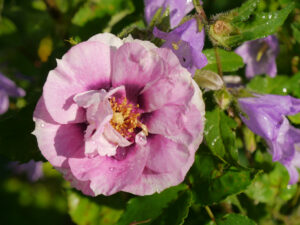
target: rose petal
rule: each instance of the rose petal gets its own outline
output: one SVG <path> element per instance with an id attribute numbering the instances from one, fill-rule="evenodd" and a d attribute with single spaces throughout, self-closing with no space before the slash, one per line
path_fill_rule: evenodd
<path id="1" fill-rule="evenodd" d="M 130 42 L 126 43 L 119 48 L 115 55 L 113 63 L 114 64 L 113 68 L 112 83 L 113 87 L 117 87 L 121 85 L 126 85 L 126 90 L 127 96 L 130 100 L 130 96 L 136 96 L 141 89 L 150 81 L 156 80 L 156 79 L 164 74 L 164 67 L 158 56 L 141 45 L 134 42 Z"/>
<path id="2" fill-rule="evenodd" d="M 146 112 L 150 112 L 158 109 L 162 107 L 166 104 L 180 104 L 184 103 L 189 102 L 192 97 L 194 93 L 194 89 L 192 84 L 192 80 L 190 74 L 186 70 L 182 68 L 181 70 L 177 71 L 172 71 L 173 73 L 169 76 L 165 76 L 150 84 L 146 86 L 141 93 L 140 98 L 141 106 Z"/>
<path id="3" fill-rule="evenodd" d="M 177 143 L 169 139 L 168 139 L 161 135 L 156 135 L 147 138 L 147 143 L 149 143 L 151 151 L 150 151 L 148 160 L 147 161 L 146 167 L 155 172 L 160 173 L 169 173 L 180 169 L 186 162 L 189 157 L 189 151 L 187 146 L 181 143 Z"/>
<path id="4" fill-rule="evenodd" d="M 118 48 L 123 44 L 123 41 L 121 39 L 114 35 L 110 33 L 99 33 L 101 34 L 97 34 L 88 39 L 88 41 L 94 42 L 97 41 L 107 45 L 111 47 Z"/>
<path id="5" fill-rule="evenodd" d="M 111 68 L 110 63 L 110 58 L 111 52 L 110 47 L 99 42 L 90 42 L 84 42 L 77 45 L 70 49 L 58 63 L 57 68 L 49 73 L 48 77 L 43 89 L 45 104 L 50 114 L 54 120 L 60 123 L 77 122 L 81 122 L 85 121 L 85 118 L 83 109 L 79 109 L 77 104 L 73 100 L 74 95 L 89 90 L 97 90 L 110 87 L 110 72 Z"/>
<path id="6" fill-rule="evenodd" d="M 53 166 L 58 167 L 69 167 L 66 163 L 66 159 L 72 156 L 78 152 L 84 153 L 83 145 L 84 147 L 83 136 L 83 129 L 80 124 L 73 124 L 61 125 L 55 122 L 50 116 L 47 111 L 42 97 L 39 101 L 35 110 L 34 116 L 34 120 L 36 124 L 35 129 L 33 133 L 36 137 L 38 142 L 39 148 L 44 156 Z"/>
<path id="7" fill-rule="evenodd" d="M 69 163 L 72 173 L 78 181 L 91 181 L 91 188 L 95 195 L 102 194 L 106 195 L 110 195 L 115 193 L 119 191 L 125 186 L 133 182 L 138 179 L 142 172 L 145 166 L 147 158 L 148 158 L 149 150 L 146 146 L 142 147 L 138 145 L 133 145 L 129 147 L 126 147 L 127 153 L 126 158 L 120 161 L 112 157 L 102 157 L 98 156 L 94 158 L 78 157 L 80 158 L 70 158 Z"/>

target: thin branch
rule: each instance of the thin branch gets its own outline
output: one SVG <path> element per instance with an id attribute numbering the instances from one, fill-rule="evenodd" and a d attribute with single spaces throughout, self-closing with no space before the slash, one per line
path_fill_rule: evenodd
<path id="1" fill-rule="evenodd" d="M 208 207 L 210 206 L 205 206 L 205 210 L 206 210 L 211 220 L 217 225 L 215 218 L 210 208 Z"/>
<path id="2" fill-rule="evenodd" d="M 130 223 L 129 225 L 137 225 L 147 223 L 151 221 L 151 219 L 148 219 L 146 220 L 135 222 Z"/>

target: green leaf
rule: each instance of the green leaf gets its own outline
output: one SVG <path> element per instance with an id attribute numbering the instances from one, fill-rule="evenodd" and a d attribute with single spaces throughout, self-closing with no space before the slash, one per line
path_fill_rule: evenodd
<path id="1" fill-rule="evenodd" d="M 206 143 L 211 151 L 215 155 L 221 159 L 224 159 L 230 161 L 237 161 L 238 155 L 237 149 L 235 141 L 236 137 L 234 130 L 237 125 L 235 121 L 227 116 L 225 113 L 218 108 L 216 108 L 212 111 L 206 111 L 206 121 L 204 134 Z"/>
<path id="2" fill-rule="evenodd" d="M 102 204 L 93 200 L 88 197 L 82 195 L 75 191 L 68 191 L 68 201 L 69 213 L 72 219 L 76 224 L 81 225 L 115 225 L 118 220 L 123 212 L 123 209 L 118 209 Z M 112 196 L 106 198 L 114 198 Z"/>
<path id="3" fill-rule="evenodd" d="M 178 198 L 180 191 L 187 191 L 187 186 L 182 184 L 177 186 L 170 188 L 158 194 L 154 194 L 150 196 L 136 197 L 129 200 L 126 210 L 119 220 L 118 225 L 127 225 L 136 222 L 150 223 L 159 217 L 170 204 Z"/>
<path id="4" fill-rule="evenodd" d="M 83 26 L 92 21 L 98 18 L 102 18 L 106 16 L 111 16 L 117 13 L 126 9 L 127 9 L 131 10 L 133 6 L 131 1 L 113 0 L 89 0 L 81 7 L 72 19 L 72 23 L 79 26 Z"/>
<path id="5" fill-rule="evenodd" d="M 4 0 L 0 0 L 0 22 L 2 18 L 1 17 L 2 12 L 3 8 Z"/>
<path id="6" fill-rule="evenodd" d="M 115 25 L 123 19 L 128 15 L 132 13 L 134 10 L 134 9 L 132 6 L 130 9 L 126 9 L 119 12 L 113 15 L 107 26 L 103 31 L 104 32 L 111 32 L 112 29 L 114 25 Z"/>
<path id="7" fill-rule="evenodd" d="M 256 223 L 247 217 L 243 215 L 237 214 L 228 214 L 226 215 L 220 219 L 217 219 L 216 222 L 219 225 L 256 225 Z"/>
<path id="8" fill-rule="evenodd" d="M 195 197 L 196 203 L 203 205 L 210 205 L 219 202 L 223 200 L 227 197 L 231 195 L 239 193 L 246 189 L 250 184 L 256 172 L 249 170 L 241 170 L 240 168 L 232 167 L 227 167 L 217 158 L 209 153 L 206 149 L 202 147 L 198 150 L 199 154 L 197 155 L 189 177 L 192 187 L 193 193 Z"/>
<path id="9" fill-rule="evenodd" d="M 244 66 L 243 60 L 240 56 L 233 52 L 226 51 L 222 49 L 218 49 L 222 66 L 222 71 L 225 72 L 232 72 L 236 71 L 240 68 Z M 207 58 L 208 62 L 208 64 L 202 69 L 205 70 L 211 70 L 215 72 L 218 72 L 216 58 L 214 49 L 207 49 L 203 51 L 203 52 Z"/>
<path id="10" fill-rule="evenodd" d="M 242 42 L 256 39 L 265 37 L 276 32 L 276 31 L 284 22 L 288 16 L 290 12 L 294 9 L 294 4 L 289 4 L 284 8 L 280 10 L 272 12 L 258 12 L 250 13 L 250 11 L 253 11 L 255 7 L 252 7 L 248 12 L 247 9 L 252 4 L 258 5 L 253 0 L 249 0 L 249 2 L 246 2 L 241 8 L 225 13 L 217 15 L 212 19 L 216 22 L 210 25 L 208 33 L 211 39 L 215 44 L 229 49 L 242 43 Z M 237 15 L 240 10 L 242 14 Z"/>
<path id="11" fill-rule="evenodd" d="M 257 13 L 253 15 L 253 19 L 251 19 L 246 22 L 242 22 L 237 25 L 238 28 L 241 33 L 241 35 L 242 41 L 258 39 L 274 33 L 277 29 L 279 27 L 283 24 L 289 14 L 294 8 L 294 4 L 289 5 L 283 9 L 278 11 L 265 13 Z M 233 36 L 233 40 L 238 38 L 239 35 L 235 36 Z"/>
<path id="12" fill-rule="evenodd" d="M 166 208 L 160 216 L 152 222 L 150 223 L 153 225 L 182 225 L 189 212 L 189 208 L 191 207 L 192 201 L 192 196 L 191 191 L 187 190 L 180 193 L 179 192 L 178 198 L 173 201 L 169 204 L 168 208 Z"/>
<path id="13" fill-rule="evenodd" d="M 257 6 L 260 1 L 261 0 L 248 0 L 240 7 L 232 11 L 234 12 L 233 14 L 235 15 L 232 22 L 238 22 L 247 20 L 254 11 L 255 10 Z"/>
<path id="14" fill-rule="evenodd" d="M 14 23 L 10 20 L 7 18 L 4 17 L 0 18 L 0 36 L 4 35 L 8 35 L 13 33 L 17 31 L 15 30 L 17 29 Z"/>
<path id="15" fill-rule="evenodd" d="M 293 32 L 293 37 L 294 37 L 296 41 L 300 43 L 300 23 L 295 23 L 291 24 L 291 25 Z"/>
<path id="16" fill-rule="evenodd" d="M 298 114 L 290 116 L 287 117 L 291 120 L 291 122 L 298 125 L 299 123 L 300 125 L 300 113 L 298 113 Z"/>
<path id="17" fill-rule="evenodd" d="M 272 78 L 268 76 L 256 76 L 248 83 L 247 88 L 249 88 L 251 92 L 252 91 L 259 93 L 278 94 L 286 94 L 287 90 L 286 89 L 286 84 L 288 80 L 288 77 L 286 76 L 277 76 L 274 78 Z"/>
<path id="18" fill-rule="evenodd" d="M 276 163 L 274 169 L 269 173 L 265 173 L 258 175 L 252 184 L 250 185 L 245 193 L 251 198 L 258 202 L 266 203 L 267 204 L 272 205 L 276 202 L 278 205 L 279 202 L 283 203 L 291 199 L 296 193 L 297 185 L 288 185 L 289 179 L 288 171 L 286 170 L 284 166 L 279 163 Z"/>
<path id="19" fill-rule="evenodd" d="M 299 98 L 300 96 L 300 72 L 290 77 L 277 75 L 276 77 L 272 78 L 268 76 L 257 76 L 251 80 L 247 87 L 248 88 L 252 91 L 259 93 L 275 94 L 282 95 L 288 95 L 286 94 L 292 95 Z"/>

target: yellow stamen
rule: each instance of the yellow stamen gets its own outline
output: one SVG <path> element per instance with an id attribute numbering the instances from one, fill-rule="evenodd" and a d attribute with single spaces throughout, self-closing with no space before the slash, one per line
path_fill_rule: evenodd
<path id="1" fill-rule="evenodd" d="M 179 42 L 172 42 L 172 46 L 174 50 L 178 50 L 179 48 L 179 46 L 181 42 L 181 40 L 177 41 Z"/>
<path id="2" fill-rule="evenodd" d="M 267 50 L 269 47 L 267 43 L 264 43 L 261 48 L 260 48 L 256 58 L 256 61 L 259 62 L 264 54 Z"/>
<path id="3" fill-rule="evenodd" d="M 136 128 L 141 128 L 146 135 L 148 135 L 148 132 L 147 127 L 138 120 L 140 115 L 136 109 L 140 106 L 138 105 L 135 106 L 129 103 L 128 102 L 126 96 L 119 104 L 113 96 L 110 100 L 111 107 L 113 111 L 113 116 L 110 122 L 110 123 L 114 128 L 116 130 L 124 137 L 126 138 L 130 138 L 134 137 L 134 132 Z"/>

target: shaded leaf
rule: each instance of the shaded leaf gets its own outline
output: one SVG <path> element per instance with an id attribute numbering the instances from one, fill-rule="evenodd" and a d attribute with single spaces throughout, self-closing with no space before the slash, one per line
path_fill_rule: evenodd
<path id="1" fill-rule="evenodd" d="M 293 35 L 296 41 L 300 43 L 300 23 L 295 23 L 291 24 L 291 26 L 293 31 Z"/>
<path id="2" fill-rule="evenodd" d="M 224 159 L 232 162 L 237 160 L 238 156 L 237 149 L 235 141 L 236 136 L 234 130 L 237 125 L 235 121 L 227 116 L 225 113 L 218 108 L 216 108 L 212 111 L 206 111 L 206 121 L 204 134 L 206 143 L 213 154 L 222 159 Z"/>
<path id="3" fill-rule="evenodd" d="M 220 202 L 230 195 L 237 194 L 241 192 L 247 188 L 251 183 L 256 173 L 255 171 L 247 170 L 241 170 L 240 168 L 232 167 L 226 167 L 222 162 L 212 155 L 203 147 L 199 149 L 199 153 L 196 157 L 195 162 L 193 166 L 191 171 L 190 180 L 193 186 L 193 193 L 195 197 L 196 203 L 203 205 L 209 205 Z"/>
<path id="4" fill-rule="evenodd" d="M 165 208 L 167 208 L 170 203 L 178 198 L 179 191 L 187 190 L 187 186 L 182 184 L 177 186 L 170 188 L 158 194 L 154 194 L 150 196 L 136 197 L 129 200 L 126 210 L 119 220 L 118 225 L 127 225 L 136 222 L 144 221 L 145 224 L 149 223 L 153 221 L 163 213 Z"/>
<path id="5" fill-rule="evenodd" d="M 247 86 L 250 90 L 259 93 L 275 94 L 282 95 L 288 95 L 286 94 L 292 95 L 299 98 L 300 96 L 300 72 L 290 77 L 277 75 L 277 76 L 273 78 L 266 76 L 257 76 L 253 78 Z"/>
<path id="6" fill-rule="evenodd" d="M 226 215 L 220 219 L 217 219 L 216 221 L 218 225 L 256 225 L 256 223 L 247 217 L 243 215 L 237 214 L 228 214 Z"/>
<path id="7" fill-rule="evenodd" d="M 3 17 L 1 18 L 0 19 L 0 36 L 4 35 L 8 35 L 14 33 L 16 30 L 17 29 L 14 23 L 10 20 L 7 18 Z"/>
<path id="8" fill-rule="evenodd" d="M 187 190 L 180 193 L 179 192 L 178 198 L 169 204 L 168 208 L 166 208 L 160 216 L 152 222 L 151 223 L 151 224 L 156 225 L 181 225 L 183 224 L 185 219 L 188 215 L 190 206 L 191 206 L 192 202 L 192 196 L 191 191 Z"/>
<path id="9" fill-rule="evenodd" d="M 33 114 L 34 106 L 35 105 L 31 104 L 21 110 L 15 115 L 13 115 L 6 119 L 0 122 L 0 143 L 1 147 L 0 150 L 0 154 L 8 158 L 9 160 L 14 161 L 26 162 L 32 159 L 36 161 L 42 160 L 43 158 L 39 150 L 35 136 L 30 133 L 34 130 L 34 123 L 32 119 Z"/>

